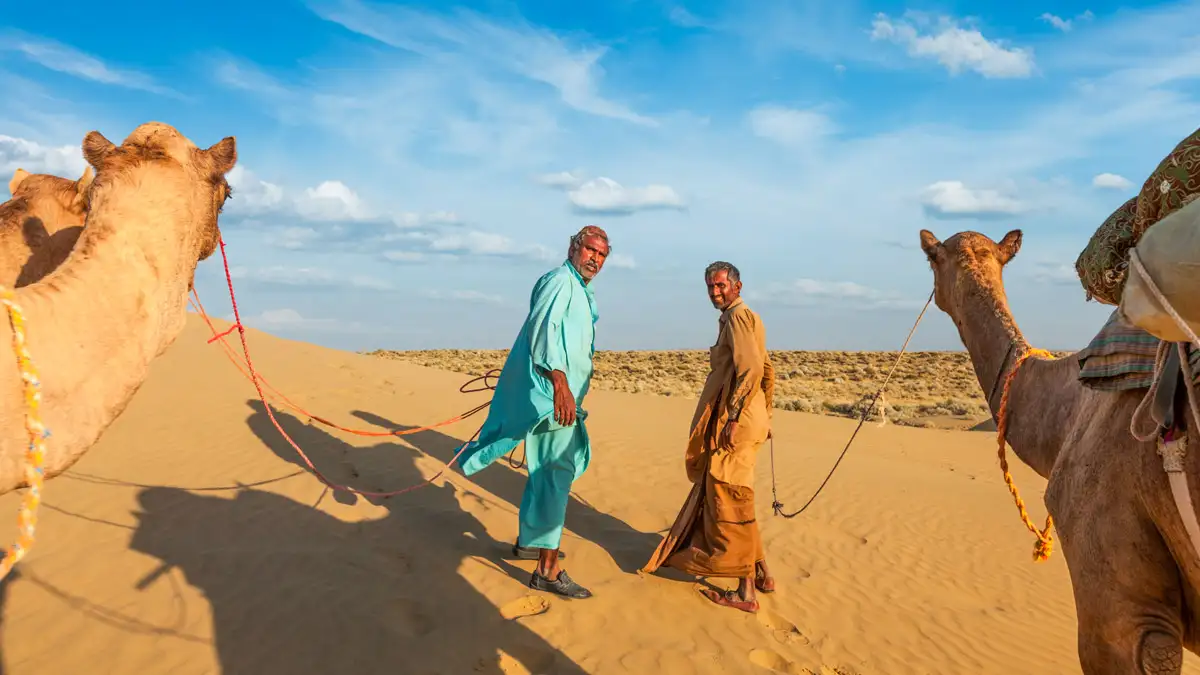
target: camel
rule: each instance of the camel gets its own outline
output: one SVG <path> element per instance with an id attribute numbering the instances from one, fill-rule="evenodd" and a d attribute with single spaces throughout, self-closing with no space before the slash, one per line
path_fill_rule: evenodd
<path id="1" fill-rule="evenodd" d="M 1144 391 L 1107 392 L 1086 388 L 1077 377 L 1081 367 L 1074 356 L 1053 360 L 1035 356 L 1022 362 L 1009 388 L 1007 441 L 1018 458 L 1047 480 L 1044 502 L 1055 523 L 1056 537 L 1069 570 L 1077 612 L 1077 651 L 1084 674 L 1180 674 L 1184 647 L 1196 654 L 1200 579 L 1200 565 L 1174 503 L 1156 443 L 1136 441 L 1129 426 Z M 1016 360 L 1031 350 L 1009 311 L 1001 272 L 1021 248 L 1021 230 L 1009 231 L 998 244 L 979 232 L 960 232 L 941 243 L 929 230 L 920 230 L 920 243 L 933 271 L 935 304 L 954 321 L 994 417 L 998 414 L 1003 382 Z M 1200 461 L 1196 450 L 1184 456 L 1184 469 L 1195 497 Z"/>
<path id="2" fill-rule="evenodd" d="M 140 125 L 117 147 L 96 130 L 87 134 L 82 145 L 84 157 L 96 171 L 90 191 L 90 206 L 77 247 L 63 264 L 40 281 L 14 291 L 26 319 L 28 347 L 41 376 L 43 421 L 50 431 L 45 458 L 45 477 L 54 478 L 79 460 L 124 409 L 145 380 L 150 364 L 175 341 L 185 326 L 187 298 L 198 263 L 211 255 L 219 244 L 218 216 L 231 191 L 225 177 L 237 161 L 235 138 L 227 137 L 207 149 L 200 149 L 170 125 L 153 122 Z M 22 473 L 28 440 L 22 424 L 25 408 L 16 366 L 0 366 L 0 446 L 0 494 L 28 485 Z M 0 335 L 0 360 L 13 359 L 9 323 L 5 319 Z"/>
<path id="3" fill-rule="evenodd" d="M 8 185 L 13 198 L 0 205 L 0 285 L 12 288 L 28 285 L 46 276 L 66 259 L 80 235 L 88 206 L 87 194 L 94 177 L 93 169 L 88 165 L 79 179 L 74 181 L 49 174 L 32 174 L 19 167 Z"/>

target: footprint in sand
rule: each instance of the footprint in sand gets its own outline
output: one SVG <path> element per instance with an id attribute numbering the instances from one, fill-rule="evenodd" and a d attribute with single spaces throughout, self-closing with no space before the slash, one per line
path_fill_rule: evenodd
<path id="1" fill-rule="evenodd" d="M 788 675 L 816 675 L 810 670 L 792 662 L 775 652 L 763 649 L 755 649 L 748 654 L 750 662 L 759 667 Z"/>
<path id="2" fill-rule="evenodd" d="M 509 620 L 541 614 L 549 610 L 550 606 L 548 601 L 544 598 L 532 595 L 528 595 L 505 604 L 499 608 L 502 617 Z"/>
<path id="3" fill-rule="evenodd" d="M 770 610 L 761 610 L 755 616 L 761 625 L 772 631 L 777 641 L 784 644 L 797 642 L 808 645 L 808 640 L 794 624 L 781 615 Z"/>

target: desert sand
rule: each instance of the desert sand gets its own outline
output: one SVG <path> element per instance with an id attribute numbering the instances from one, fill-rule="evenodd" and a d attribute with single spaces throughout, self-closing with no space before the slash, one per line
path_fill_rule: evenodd
<path id="1" fill-rule="evenodd" d="M 770 515 L 770 449 L 760 453 L 757 490 L 765 544 L 779 587 L 756 617 L 713 605 L 698 594 L 696 582 L 672 574 L 638 575 L 688 491 L 680 455 L 694 399 L 599 389 L 587 401 L 595 456 L 568 509 L 565 567 L 596 596 L 579 602 L 533 593 L 525 585 L 533 563 L 508 560 L 524 476 L 502 460 L 470 481 L 453 472 L 420 489 L 391 499 L 371 500 L 330 492 L 312 476 L 268 420 L 251 385 L 229 361 L 195 314 L 123 414 L 76 466 L 46 484 L 35 547 L 0 588 L 2 671 L 5 675 L 64 673 L 219 673 L 232 674 L 363 673 L 792 673 L 891 674 L 1077 673 L 1074 608 L 1066 565 L 1057 549 L 1045 564 L 1031 561 L 1033 538 L 1021 523 L 998 470 L 994 433 L 867 424 L 826 490 L 806 513 L 790 521 Z M 271 383 L 302 407 L 342 425 L 377 431 L 436 423 L 486 400 L 489 393 L 459 394 L 468 376 L 403 361 L 327 349 L 248 331 L 254 364 Z M 407 487 L 435 474 L 483 420 L 483 416 L 396 439 L 346 435 L 279 409 L 277 419 L 329 478 L 369 491 Z M 856 424 L 848 418 L 777 409 L 774 425 L 780 500 L 793 510 L 803 504 L 825 475 Z M 1043 480 L 1016 461 L 1012 471 L 1036 522 L 1044 518 Z M 19 494 L 0 497 L 0 512 L 14 514 Z M 1187 653 L 1184 673 L 1200 673 L 1200 660 Z M 0 525 L 0 537 L 15 537 L 15 517 Z"/>

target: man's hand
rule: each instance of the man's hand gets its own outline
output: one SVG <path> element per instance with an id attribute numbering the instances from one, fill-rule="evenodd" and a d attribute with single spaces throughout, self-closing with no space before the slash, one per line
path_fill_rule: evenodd
<path id="1" fill-rule="evenodd" d="M 549 374 L 554 390 L 554 418 L 561 426 L 570 426 L 574 423 L 576 416 L 576 402 L 563 372 L 555 370 Z"/>
<path id="2" fill-rule="evenodd" d="M 738 426 L 738 421 L 728 421 L 720 434 L 718 446 L 727 448 L 732 447 L 732 436 L 736 433 Z"/>

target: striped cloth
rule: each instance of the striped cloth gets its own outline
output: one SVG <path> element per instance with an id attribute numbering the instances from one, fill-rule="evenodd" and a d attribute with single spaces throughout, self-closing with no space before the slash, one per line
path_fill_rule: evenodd
<path id="1" fill-rule="evenodd" d="M 1160 340 L 1147 332 L 1123 322 L 1115 309 L 1106 323 L 1085 349 L 1076 354 L 1080 367 L 1079 378 L 1085 386 L 1098 390 L 1115 391 L 1149 389 L 1153 380 L 1155 356 Z M 1193 381 L 1200 386 L 1200 351 L 1189 348 L 1189 361 L 1193 374 Z"/>

